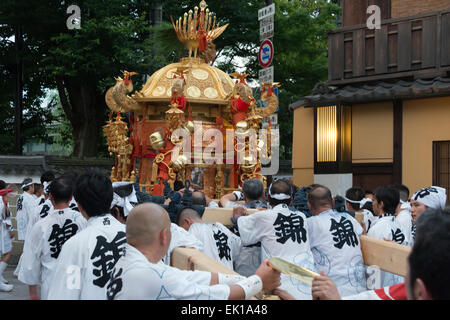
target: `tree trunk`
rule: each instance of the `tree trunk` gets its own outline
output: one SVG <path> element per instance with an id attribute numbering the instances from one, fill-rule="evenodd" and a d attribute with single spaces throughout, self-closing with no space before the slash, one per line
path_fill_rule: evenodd
<path id="1" fill-rule="evenodd" d="M 60 77 L 57 81 L 57 85 L 62 105 L 67 117 L 71 123 L 73 129 L 74 141 L 74 147 L 73 156 L 81 158 L 84 157 L 97 157 L 101 140 L 101 127 L 104 121 L 106 105 L 103 95 L 97 90 L 97 86 L 93 83 L 77 81 L 73 79 Z"/>

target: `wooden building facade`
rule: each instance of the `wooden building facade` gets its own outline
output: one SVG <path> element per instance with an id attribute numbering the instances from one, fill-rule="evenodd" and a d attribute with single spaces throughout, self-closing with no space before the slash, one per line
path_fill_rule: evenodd
<path id="1" fill-rule="evenodd" d="M 342 0 L 342 27 L 329 32 L 329 73 L 327 83 L 318 83 L 311 94 L 290 105 L 294 113 L 293 175 L 296 185 L 328 182 L 335 193 L 342 193 L 352 185 L 372 190 L 378 186 L 402 182 L 413 192 L 422 187 L 436 185 L 450 188 L 450 0 L 433 0 L 429 1 L 411 0 Z M 368 6 L 375 4 L 381 8 L 381 24 L 379 29 L 368 29 L 366 22 L 370 15 L 366 13 Z"/>

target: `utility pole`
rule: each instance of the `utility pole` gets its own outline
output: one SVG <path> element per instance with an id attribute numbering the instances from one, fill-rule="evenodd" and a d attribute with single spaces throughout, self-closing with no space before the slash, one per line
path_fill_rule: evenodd
<path id="1" fill-rule="evenodd" d="M 14 142 L 14 155 L 22 155 L 22 124 L 23 102 L 23 60 L 21 56 L 23 51 L 23 27 L 19 25 L 15 25 L 15 38 L 16 60 L 16 76 L 15 99 L 15 110 L 14 129 L 15 133 Z"/>

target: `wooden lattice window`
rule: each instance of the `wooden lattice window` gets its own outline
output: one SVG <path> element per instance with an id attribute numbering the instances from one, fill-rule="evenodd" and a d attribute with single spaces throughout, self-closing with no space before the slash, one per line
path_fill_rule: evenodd
<path id="1" fill-rule="evenodd" d="M 447 200 L 449 200 L 450 182 L 450 141 L 433 141 L 433 185 L 440 186 L 447 189 Z"/>

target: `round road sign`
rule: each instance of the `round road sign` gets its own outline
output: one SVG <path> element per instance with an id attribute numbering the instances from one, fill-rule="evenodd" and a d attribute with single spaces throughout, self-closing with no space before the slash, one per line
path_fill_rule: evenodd
<path id="1" fill-rule="evenodd" d="M 270 66 L 272 62 L 273 58 L 274 50 L 272 42 L 267 39 L 262 42 L 262 43 L 260 47 L 258 56 L 260 65 L 264 68 Z"/>

